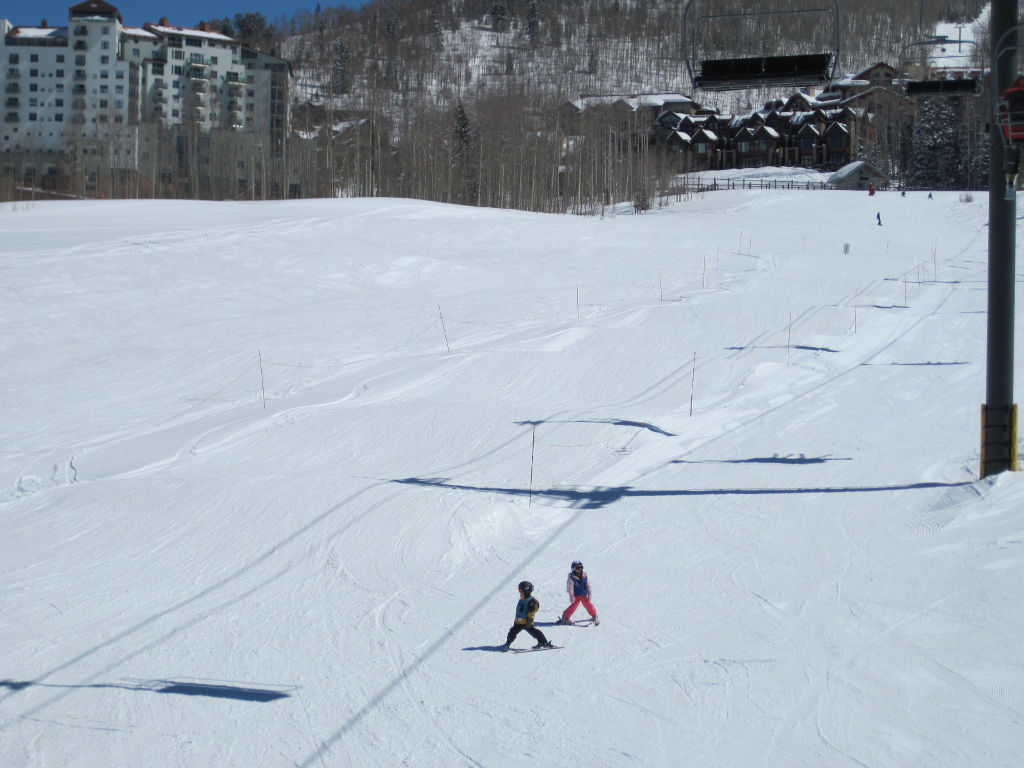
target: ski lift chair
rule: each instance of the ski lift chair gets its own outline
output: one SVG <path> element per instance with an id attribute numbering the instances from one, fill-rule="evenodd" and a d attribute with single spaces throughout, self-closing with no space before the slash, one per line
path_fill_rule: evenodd
<path id="1" fill-rule="evenodd" d="M 911 98 L 946 97 L 969 95 L 974 96 L 980 94 L 983 85 L 979 78 L 960 76 L 918 80 L 909 80 L 904 83 L 904 94 Z M 924 31 L 924 8 L 925 0 L 921 0 L 919 15 L 919 33 L 923 39 L 904 46 L 901 50 L 899 60 L 901 68 L 906 60 L 906 53 L 910 48 L 955 45 L 960 49 L 965 44 L 978 49 L 976 41 L 959 39 L 954 40 L 944 35 L 930 35 Z"/>
<path id="2" fill-rule="evenodd" d="M 1005 143 L 1011 147 L 1017 147 L 1024 146 L 1024 77 L 1019 76 L 1012 85 L 1001 93 L 997 100 L 996 118 Z"/>
<path id="3" fill-rule="evenodd" d="M 966 96 L 978 96 L 983 88 L 980 78 L 961 76 L 952 76 L 917 80 L 907 80 L 904 84 L 904 93 L 907 97 L 916 98 Z M 950 43 L 949 39 L 944 36 L 940 36 L 932 39 L 916 42 L 902 47 L 899 60 L 901 64 L 908 61 L 905 53 L 912 47 L 931 47 Z M 955 42 L 959 45 L 967 44 L 977 47 L 976 41 L 960 40 Z"/>
<path id="4" fill-rule="evenodd" d="M 839 55 L 839 0 L 833 0 L 834 9 L 814 8 L 723 13 L 707 13 L 699 15 L 694 22 L 690 21 L 691 8 L 695 0 L 688 0 L 683 16 L 683 38 L 687 70 L 695 87 L 710 91 L 738 90 L 756 87 L 787 87 L 796 88 L 824 84 L 833 81 Z M 696 46 L 697 28 L 729 19 L 755 18 L 787 14 L 833 13 L 835 40 L 833 49 L 826 52 L 789 55 L 768 54 L 759 56 L 717 59 L 700 57 Z"/>

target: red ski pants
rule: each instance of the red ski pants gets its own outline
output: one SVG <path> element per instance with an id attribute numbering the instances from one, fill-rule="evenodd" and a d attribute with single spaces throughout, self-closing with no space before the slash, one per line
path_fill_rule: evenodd
<path id="1" fill-rule="evenodd" d="M 568 608 L 563 612 L 563 616 L 566 620 L 570 620 L 577 607 L 582 604 L 591 617 L 596 617 L 597 613 L 596 609 L 588 596 L 574 596 L 572 602 Z"/>

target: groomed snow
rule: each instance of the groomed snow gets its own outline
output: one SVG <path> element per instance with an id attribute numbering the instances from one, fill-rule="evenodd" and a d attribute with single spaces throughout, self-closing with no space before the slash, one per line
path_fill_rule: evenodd
<path id="1" fill-rule="evenodd" d="M 577 218 L 374 198 L 259 203 L 65 202 L 0 204 L 0 425 L 0 761 L 5 766 L 909 766 L 1016 766 L 1024 764 L 1024 485 L 1016 473 L 978 481 L 980 408 L 985 392 L 987 203 L 984 197 L 750 190 L 711 193 L 641 215 Z M 537 584 L 542 629 L 565 650 L 521 655 L 500 653 L 522 578 Z M 580 558 L 594 579 L 600 627 L 555 628 L 569 562 Z"/>

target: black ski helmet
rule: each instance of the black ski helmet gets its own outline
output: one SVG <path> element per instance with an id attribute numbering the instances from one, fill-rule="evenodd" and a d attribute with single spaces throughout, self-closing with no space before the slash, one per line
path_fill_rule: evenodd
<path id="1" fill-rule="evenodd" d="M 581 561 L 576 560 L 572 562 L 571 567 L 574 571 L 577 567 L 581 568 L 584 566 L 583 565 Z"/>
<path id="2" fill-rule="evenodd" d="M 527 581 L 523 581 L 518 584 L 518 589 L 528 596 L 532 593 L 534 587 L 531 582 Z"/>

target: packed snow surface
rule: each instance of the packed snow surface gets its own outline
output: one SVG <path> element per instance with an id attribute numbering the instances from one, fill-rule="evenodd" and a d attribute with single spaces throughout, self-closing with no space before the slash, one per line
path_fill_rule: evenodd
<path id="1" fill-rule="evenodd" d="M 742 190 L 705 194 L 636 216 L 565 217 L 386 199 L 267 202 L 50 202 L 0 205 L 0 425 L 0 762 L 5 766 L 930 766 L 1024 765 L 1024 485 L 1014 472 L 979 481 L 979 411 L 986 390 L 987 200 L 958 195 Z M 535 583 L 541 629 L 564 650 L 526 655 L 500 653 L 523 578 Z M 570 561 L 582 559 L 593 581 L 600 627 L 555 627 Z"/>

